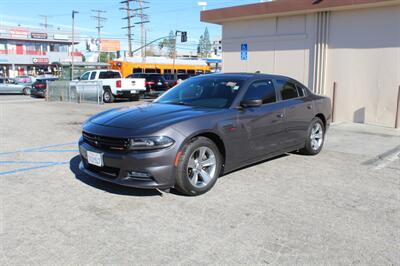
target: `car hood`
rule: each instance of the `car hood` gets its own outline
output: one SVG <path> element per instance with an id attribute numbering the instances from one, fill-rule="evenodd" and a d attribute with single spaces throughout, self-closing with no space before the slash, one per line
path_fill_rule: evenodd
<path id="1" fill-rule="evenodd" d="M 131 107 L 112 109 L 96 115 L 89 120 L 92 123 L 108 127 L 143 130 L 151 129 L 156 130 L 171 126 L 177 123 L 188 119 L 192 119 L 220 112 L 223 110 L 219 109 L 214 109 L 177 105 L 153 103 L 155 104 L 149 104 Z"/>

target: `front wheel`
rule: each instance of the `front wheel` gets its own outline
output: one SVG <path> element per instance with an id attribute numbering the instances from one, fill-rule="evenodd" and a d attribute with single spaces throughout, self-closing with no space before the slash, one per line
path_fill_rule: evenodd
<path id="1" fill-rule="evenodd" d="M 103 94 L 103 101 L 106 103 L 112 103 L 114 101 L 114 97 L 110 90 L 105 90 Z"/>
<path id="2" fill-rule="evenodd" d="M 300 150 L 301 153 L 307 155 L 315 155 L 319 153 L 322 149 L 324 143 L 325 135 L 325 128 L 323 123 L 320 118 L 316 117 L 311 121 L 311 122 L 309 127 L 307 133 L 306 143 L 304 148 Z"/>
<path id="3" fill-rule="evenodd" d="M 196 196 L 207 192 L 214 186 L 220 174 L 222 163 L 221 155 L 218 148 L 213 141 L 204 137 L 200 137 L 191 141 L 184 149 L 177 168 L 176 189 L 185 194 L 191 196 Z"/>

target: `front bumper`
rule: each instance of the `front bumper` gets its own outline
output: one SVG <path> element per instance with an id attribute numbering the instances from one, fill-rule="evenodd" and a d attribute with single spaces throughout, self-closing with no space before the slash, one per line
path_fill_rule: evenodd
<path id="1" fill-rule="evenodd" d="M 101 150 L 88 144 L 81 139 L 79 142 L 79 151 L 82 159 L 79 168 L 82 172 L 92 177 L 124 186 L 139 188 L 153 188 L 166 189 L 174 186 L 176 169 L 174 163 L 177 152 L 173 146 L 169 148 L 155 151 L 141 152 L 134 151 L 130 152 L 109 151 Z M 98 167 L 88 164 L 87 159 L 87 151 L 102 153 L 103 155 L 104 167 Z M 147 173 L 150 177 L 140 177 L 130 174 L 132 172 Z"/>

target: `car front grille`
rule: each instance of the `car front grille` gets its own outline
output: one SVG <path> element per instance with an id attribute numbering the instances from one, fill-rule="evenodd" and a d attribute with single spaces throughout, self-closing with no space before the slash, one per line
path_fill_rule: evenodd
<path id="1" fill-rule="evenodd" d="M 129 139 L 125 138 L 116 138 L 106 137 L 88 133 L 83 131 L 82 136 L 83 134 L 83 140 L 90 145 L 95 147 L 112 150 L 128 150 L 130 146 L 130 144 Z"/>
<path id="2" fill-rule="evenodd" d="M 102 167 L 95 166 L 88 163 L 87 160 L 84 160 L 84 166 L 89 170 L 96 173 L 108 176 L 110 178 L 117 178 L 119 175 L 120 169 L 111 167 L 104 166 Z"/>

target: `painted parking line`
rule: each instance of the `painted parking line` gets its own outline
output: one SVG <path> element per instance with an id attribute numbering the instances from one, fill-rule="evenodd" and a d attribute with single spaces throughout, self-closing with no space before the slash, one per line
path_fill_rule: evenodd
<path id="1" fill-rule="evenodd" d="M 1 175 L 16 174 L 14 173 L 29 171 L 39 169 L 47 168 L 55 166 L 64 165 L 68 164 L 70 162 L 54 162 L 54 163 L 37 166 L 24 168 L 20 168 L 7 171 L 0 172 L 0 177 Z"/>
<path id="2" fill-rule="evenodd" d="M 38 147 L 31 148 L 25 149 L 9 152 L 0 152 L 0 156 L 3 155 L 7 155 L 19 153 L 28 152 L 35 152 L 48 149 L 48 148 L 52 148 L 65 146 L 70 145 L 77 144 L 77 142 L 67 142 L 69 143 L 55 144 Z M 71 152 L 73 151 L 71 150 L 70 150 Z M 75 151 L 77 150 L 72 150 Z"/>
<path id="3" fill-rule="evenodd" d="M 0 160 L 0 165 L 29 165 L 29 167 L 19 167 L 15 169 L 4 171 L 0 171 L 0 176 L 5 175 L 15 174 L 16 173 L 29 171 L 57 166 L 64 165 L 68 164 L 69 162 L 40 161 L 28 161 L 4 160 Z M 76 153 L 79 151 L 76 149 L 66 149 L 62 147 L 72 145 L 76 145 L 76 142 L 69 142 L 67 143 L 55 144 L 36 147 L 24 149 L 19 150 L 10 152 L 0 152 L 0 156 L 12 155 L 20 153 L 37 153 L 35 152 L 42 153 Z M 60 149 L 50 149 L 52 148 L 62 148 Z"/>

